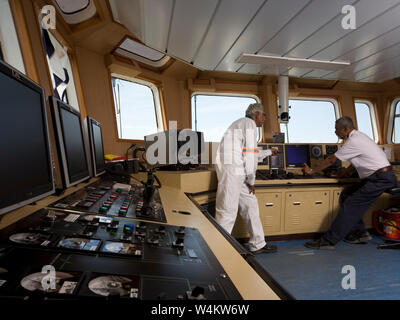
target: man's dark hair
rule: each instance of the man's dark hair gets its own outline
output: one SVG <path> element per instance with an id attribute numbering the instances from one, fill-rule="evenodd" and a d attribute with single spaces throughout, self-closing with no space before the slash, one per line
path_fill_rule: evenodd
<path id="1" fill-rule="evenodd" d="M 353 121 L 350 117 L 345 116 L 343 117 L 342 117 L 337 120 L 336 121 L 336 126 L 340 128 L 346 128 L 355 129 L 355 127 Z"/>

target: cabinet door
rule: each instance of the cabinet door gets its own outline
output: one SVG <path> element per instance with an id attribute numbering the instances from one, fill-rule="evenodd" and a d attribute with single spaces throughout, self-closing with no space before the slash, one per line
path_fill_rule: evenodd
<path id="1" fill-rule="evenodd" d="M 257 192 L 256 195 L 257 196 L 260 213 L 261 222 L 262 222 L 265 235 L 271 234 L 273 233 L 277 233 L 281 231 L 281 223 L 282 201 L 282 193 L 278 192 Z"/>
<path id="2" fill-rule="evenodd" d="M 285 231 L 298 232 L 316 232 L 325 231 L 329 225 L 329 219 L 330 207 L 329 202 L 330 198 L 330 194 L 329 190 L 323 190 L 321 191 L 302 191 L 286 192 L 285 201 L 286 201 L 285 218 Z"/>
<path id="3" fill-rule="evenodd" d="M 333 189 L 332 206 L 332 214 L 330 219 L 330 223 L 331 225 L 339 213 L 340 207 L 340 195 L 342 191 L 342 189 L 335 189 L 334 191 Z"/>
<path id="4" fill-rule="evenodd" d="M 384 193 L 375 201 L 367 211 L 364 216 L 363 218 L 366 228 L 370 228 L 373 227 L 372 220 L 372 213 L 377 210 L 384 209 L 390 207 L 390 195 Z M 338 214 L 340 209 L 340 205 L 339 200 L 342 189 L 338 189 L 333 191 L 333 204 L 332 209 L 331 224 L 334 221 Z"/>

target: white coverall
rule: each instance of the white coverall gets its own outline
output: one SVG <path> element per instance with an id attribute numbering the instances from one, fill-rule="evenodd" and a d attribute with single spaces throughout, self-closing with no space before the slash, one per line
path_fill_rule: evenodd
<path id="1" fill-rule="evenodd" d="M 215 167 L 218 179 L 218 186 L 216 200 L 216 212 L 215 216 L 216 220 L 227 232 L 231 233 L 236 219 L 238 210 L 250 234 L 249 249 L 253 251 L 263 248 L 266 244 L 262 225 L 259 214 L 258 202 L 256 196 L 251 193 L 246 183 L 254 185 L 258 161 L 272 154 L 270 150 L 260 150 L 257 146 L 257 130 L 256 123 L 251 118 L 241 118 L 231 124 L 225 133 L 217 150 Z"/>

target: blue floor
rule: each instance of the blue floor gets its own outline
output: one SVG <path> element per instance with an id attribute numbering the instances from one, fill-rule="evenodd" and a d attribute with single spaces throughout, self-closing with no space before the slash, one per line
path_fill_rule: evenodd
<path id="1" fill-rule="evenodd" d="M 314 250 L 304 247 L 305 240 L 270 242 L 278 247 L 278 253 L 255 255 L 256 259 L 271 276 L 289 293 L 296 299 L 305 300 L 400 300 L 400 249 L 377 249 L 377 245 L 384 243 L 381 238 L 375 236 L 366 244 L 350 244 L 343 242 L 338 243 L 335 250 Z M 348 279 L 349 272 L 342 273 L 342 268 L 347 265 L 355 267 L 355 289 L 342 289 L 342 278 Z"/>

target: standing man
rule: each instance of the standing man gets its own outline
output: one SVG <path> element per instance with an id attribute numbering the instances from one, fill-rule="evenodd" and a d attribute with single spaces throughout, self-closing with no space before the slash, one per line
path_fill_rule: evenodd
<path id="1" fill-rule="evenodd" d="M 344 241 L 355 244 L 367 242 L 371 237 L 366 229 L 362 219 L 366 211 L 385 190 L 397 186 L 397 180 L 391 166 L 386 157 L 385 153 L 378 147 L 376 143 L 363 133 L 356 130 L 353 123 L 352 119 L 348 117 L 342 117 L 336 121 L 335 132 L 338 137 L 345 140 L 345 144 L 334 154 L 325 159 L 318 168 L 312 169 L 306 164 L 303 170 L 307 174 L 312 175 L 323 170 L 333 164 L 338 159 L 342 161 L 350 161 L 352 165 L 337 177 L 346 177 L 356 169 L 361 181 L 344 190 L 341 195 L 341 207 L 338 215 L 328 231 L 322 235 L 319 239 L 307 242 L 304 246 L 314 249 L 335 249 L 335 244 L 344 239 Z"/>
<path id="2" fill-rule="evenodd" d="M 255 254 L 277 252 L 276 246 L 271 245 L 267 245 L 259 215 L 259 209 L 254 186 L 258 161 L 270 155 L 276 155 L 278 150 L 262 150 L 257 147 L 257 135 L 258 131 L 257 127 L 262 127 L 265 120 L 265 115 L 263 105 L 258 103 L 250 104 L 246 111 L 246 117 L 240 119 L 232 123 L 225 133 L 218 147 L 215 166 L 218 179 L 218 187 L 216 199 L 216 221 L 229 233 L 231 233 L 236 220 L 238 209 L 250 234 L 249 247 L 250 251 Z"/>

